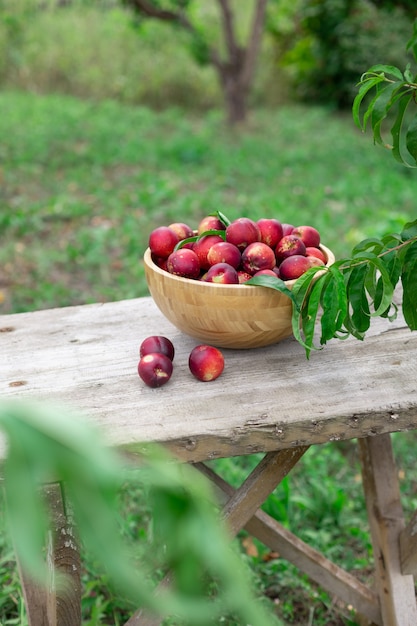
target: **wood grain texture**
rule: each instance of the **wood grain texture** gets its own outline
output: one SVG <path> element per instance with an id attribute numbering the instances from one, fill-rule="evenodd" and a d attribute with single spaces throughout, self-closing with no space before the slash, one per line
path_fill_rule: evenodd
<path id="1" fill-rule="evenodd" d="M 16 561 L 26 610 L 27 618 L 29 626 L 50 626 L 48 623 L 47 600 L 47 593 L 45 588 L 31 577 L 28 574 L 22 566 L 18 554 L 16 554 Z"/>
<path id="2" fill-rule="evenodd" d="M 364 490 L 373 546 L 376 587 L 379 598 L 383 624 L 387 626 L 415 626 L 417 622 L 417 613 L 414 582 L 412 575 L 402 575 L 400 559 L 400 534 L 404 527 L 404 521 L 396 470 L 389 433 L 378 437 L 360 440 L 359 444 Z"/>
<path id="3" fill-rule="evenodd" d="M 50 484 L 43 487 L 43 493 L 51 521 L 51 529 L 45 541 L 46 555 L 46 563 L 48 570 L 48 584 L 46 588 L 28 576 L 18 559 L 19 571 L 23 594 L 25 601 L 29 626 L 81 626 L 81 568 L 79 548 L 73 523 L 70 514 L 66 511 L 60 484 Z"/>
<path id="4" fill-rule="evenodd" d="M 236 535 L 246 524 L 263 504 L 267 498 L 300 459 L 308 448 L 304 446 L 280 451 L 267 453 L 250 474 L 240 487 L 236 489 L 224 507 L 222 515 L 232 536 Z"/>
<path id="5" fill-rule="evenodd" d="M 193 378 L 188 369 L 188 356 L 196 341 L 174 328 L 161 314 L 150 297 L 111 303 L 72 307 L 4 316 L 0 319 L 0 393 L 2 397 L 50 400 L 79 410 L 99 428 L 108 443 L 126 452 L 133 460 L 141 451 L 143 442 L 163 443 L 184 461 L 196 461 L 376 435 L 382 433 L 417 428 L 417 334 L 411 333 L 401 318 L 392 324 L 376 318 L 364 342 L 351 339 L 344 341 L 332 340 L 322 351 L 314 352 L 308 362 L 302 347 L 292 338 L 275 345 L 251 350 L 223 350 L 226 366 L 221 377 L 207 384 Z M 167 385 L 158 389 L 147 388 L 137 375 L 138 349 L 142 339 L 151 334 L 163 334 L 171 338 L 176 348 L 173 376 Z"/>
<path id="6" fill-rule="evenodd" d="M 400 538 L 401 564 L 401 569 L 403 574 L 410 574 L 417 577 L 417 511 L 415 511 L 407 525 L 401 533 Z"/>

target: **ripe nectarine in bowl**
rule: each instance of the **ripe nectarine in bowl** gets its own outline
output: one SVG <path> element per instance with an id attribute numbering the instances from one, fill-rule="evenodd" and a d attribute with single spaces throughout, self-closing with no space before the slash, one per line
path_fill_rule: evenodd
<path id="1" fill-rule="evenodd" d="M 276 343 L 292 335 L 292 304 L 290 299 L 280 292 L 270 288 L 240 284 L 221 284 L 185 278 L 171 274 L 153 263 L 151 252 L 148 247 L 144 256 L 145 275 L 150 293 L 157 306 L 166 318 L 181 331 L 205 343 L 222 348 L 244 349 L 262 347 Z M 326 265 L 331 265 L 335 260 L 333 253 L 326 246 L 319 245 L 326 258 Z M 290 289 L 296 280 L 287 280 L 285 285 Z"/>

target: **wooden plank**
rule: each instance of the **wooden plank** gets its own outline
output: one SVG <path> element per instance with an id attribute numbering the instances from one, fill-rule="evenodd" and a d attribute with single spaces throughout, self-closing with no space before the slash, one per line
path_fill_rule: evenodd
<path id="1" fill-rule="evenodd" d="M 272 492 L 298 461 L 309 447 L 298 447 L 266 454 L 243 483 L 240 488 L 235 490 L 222 511 L 222 516 L 225 521 L 232 536 L 236 535 L 245 525 Z"/>
<path id="2" fill-rule="evenodd" d="M 46 588 L 40 585 L 27 575 L 19 562 L 18 564 L 24 598 L 27 611 L 29 626 L 74 626 L 81 625 L 81 575 L 80 556 L 73 523 L 65 508 L 60 484 L 49 484 L 44 487 L 43 491 L 49 514 L 51 527 L 46 540 L 46 562 L 49 572 L 48 584 Z"/>
<path id="3" fill-rule="evenodd" d="M 47 596 L 45 588 L 31 578 L 22 567 L 18 557 L 16 554 L 16 559 L 25 607 L 29 626 L 50 626 L 48 622 L 47 607 Z"/>
<path id="4" fill-rule="evenodd" d="M 280 556 L 292 563 L 324 589 L 340 598 L 348 605 L 352 605 L 358 612 L 374 624 L 381 625 L 382 619 L 378 599 L 375 593 L 353 576 L 332 562 L 319 552 L 304 542 L 262 510 L 258 510 L 255 514 L 245 525 L 245 529 L 272 550 L 278 552 Z M 197 463 L 195 466 L 229 497 L 236 491 L 210 468 L 202 463 Z"/>
<path id="5" fill-rule="evenodd" d="M 48 626 L 74 626 L 81 625 L 81 570 L 79 549 L 74 526 L 70 513 L 65 506 L 61 484 L 53 484 L 43 487 L 51 520 L 51 530 L 48 537 L 47 552 L 47 561 L 51 574 L 51 582 L 47 594 L 47 604 Z M 63 575 L 65 580 L 60 580 L 59 575 Z"/>
<path id="6" fill-rule="evenodd" d="M 410 574 L 417 577 L 417 510 L 412 516 L 410 521 L 401 533 L 400 538 L 401 568 L 403 574 Z"/>
<path id="7" fill-rule="evenodd" d="M 158 311 L 150 297 L 111 303 L 90 305 L 2 316 L 0 324 L 0 392 L 3 397 L 46 399 L 79 409 L 98 426 L 109 443 L 126 451 L 134 458 L 141 450 L 142 442 L 162 442 L 182 459 L 193 462 L 213 458 L 261 452 L 410 429 L 417 427 L 417 400 L 415 392 L 417 373 L 417 334 L 410 333 L 401 318 L 392 324 L 382 319 L 374 320 L 365 342 L 355 340 L 333 341 L 321 351 L 314 352 L 308 362 L 302 347 L 292 339 L 265 348 L 243 351 L 225 349 L 226 368 L 220 378 L 207 385 L 195 380 L 188 371 L 188 355 L 197 342 L 176 330 Z M 173 340 L 176 350 L 172 380 L 164 387 L 156 390 L 146 387 L 137 376 L 138 345 L 149 334 L 165 334 Z M 28 359 L 27 354 L 36 354 L 36 359 Z"/>
<path id="8" fill-rule="evenodd" d="M 377 437 L 360 440 L 359 445 L 364 489 L 372 539 L 375 565 L 376 589 L 379 596 L 383 623 L 387 626 L 415 626 L 417 622 L 417 611 L 413 576 L 402 574 L 400 561 L 399 538 L 404 526 L 404 521 L 397 476 L 397 470 L 393 456 L 390 435 L 386 434 Z"/>

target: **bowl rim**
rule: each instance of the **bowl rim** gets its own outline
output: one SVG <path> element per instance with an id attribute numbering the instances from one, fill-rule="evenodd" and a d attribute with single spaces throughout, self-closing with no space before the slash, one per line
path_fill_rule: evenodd
<path id="1" fill-rule="evenodd" d="M 243 288 L 251 287 L 255 289 L 263 288 L 257 285 L 233 284 L 211 283 L 178 276 L 171 274 L 154 263 L 149 246 L 145 251 L 143 258 L 145 264 L 156 273 L 160 275 L 164 278 L 169 277 L 170 280 L 175 280 L 183 284 L 187 284 L 195 286 L 200 285 L 206 288 L 237 290 Z M 330 267 L 335 261 L 335 257 L 332 250 L 322 244 L 318 246 L 326 255 L 327 259 L 326 267 Z M 283 281 L 288 288 L 292 287 L 298 279 L 293 279 L 291 280 Z M 321 275 L 321 271 L 317 272 L 317 276 Z"/>

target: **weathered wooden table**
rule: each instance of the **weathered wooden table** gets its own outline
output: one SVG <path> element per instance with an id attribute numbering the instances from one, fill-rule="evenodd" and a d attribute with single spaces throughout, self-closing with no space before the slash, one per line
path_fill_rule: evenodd
<path id="1" fill-rule="evenodd" d="M 417 335 L 410 332 L 401 318 L 392 324 L 376 319 L 365 341 L 333 341 L 307 361 L 302 347 L 292 339 L 260 350 L 237 351 L 225 350 L 226 367 L 222 377 L 210 383 L 197 382 L 188 371 L 188 354 L 198 342 L 178 332 L 161 316 L 150 297 L 111 303 L 87 305 L 4 316 L 0 317 L 0 388 L 2 396 L 53 400 L 82 410 L 100 427 L 109 443 L 135 458 L 144 442 L 162 443 L 182 460 L 193 463 L 211 478 L 224 495 L 224 514 L 234 534 L 243 527 L 328 590 L 352 606 L 369 623 L 384 626 L 415 626 L 417 622 L 414 577 L 417 567 L 417 514 L 405 525 L 389 433 L 417 429 Z M 375 559 L 375 586 L 371 589 L 324 557 L 258 508 L 312 444 L 358 439 L 364 487 Z M 64 598 L 34 590 L 23 575 L 24 590 L 31 626 L 76 625 L 80 623 L 80 583 L 75 574 L 72 592 Z M 148 389 L 137 376 L 138 347 L 142 339 L 151 334 L 163 334 L 171 338 L 176 346 L 175 369 L 170 383 L 160 389 Z M 234 490 L 203 463 L 210 459 L 258 453 L 267 453 L 239 489 Z M 54 547 L 57 564 L 78 560 L 77 553 L 61 555 L 64 548 L 58 531 Z M 58 529 L 67 523 L 58 498 L 51 488 L 51 498 Z M 138 612 L 128 621 L 129 625 L 158 623 Z"/>

